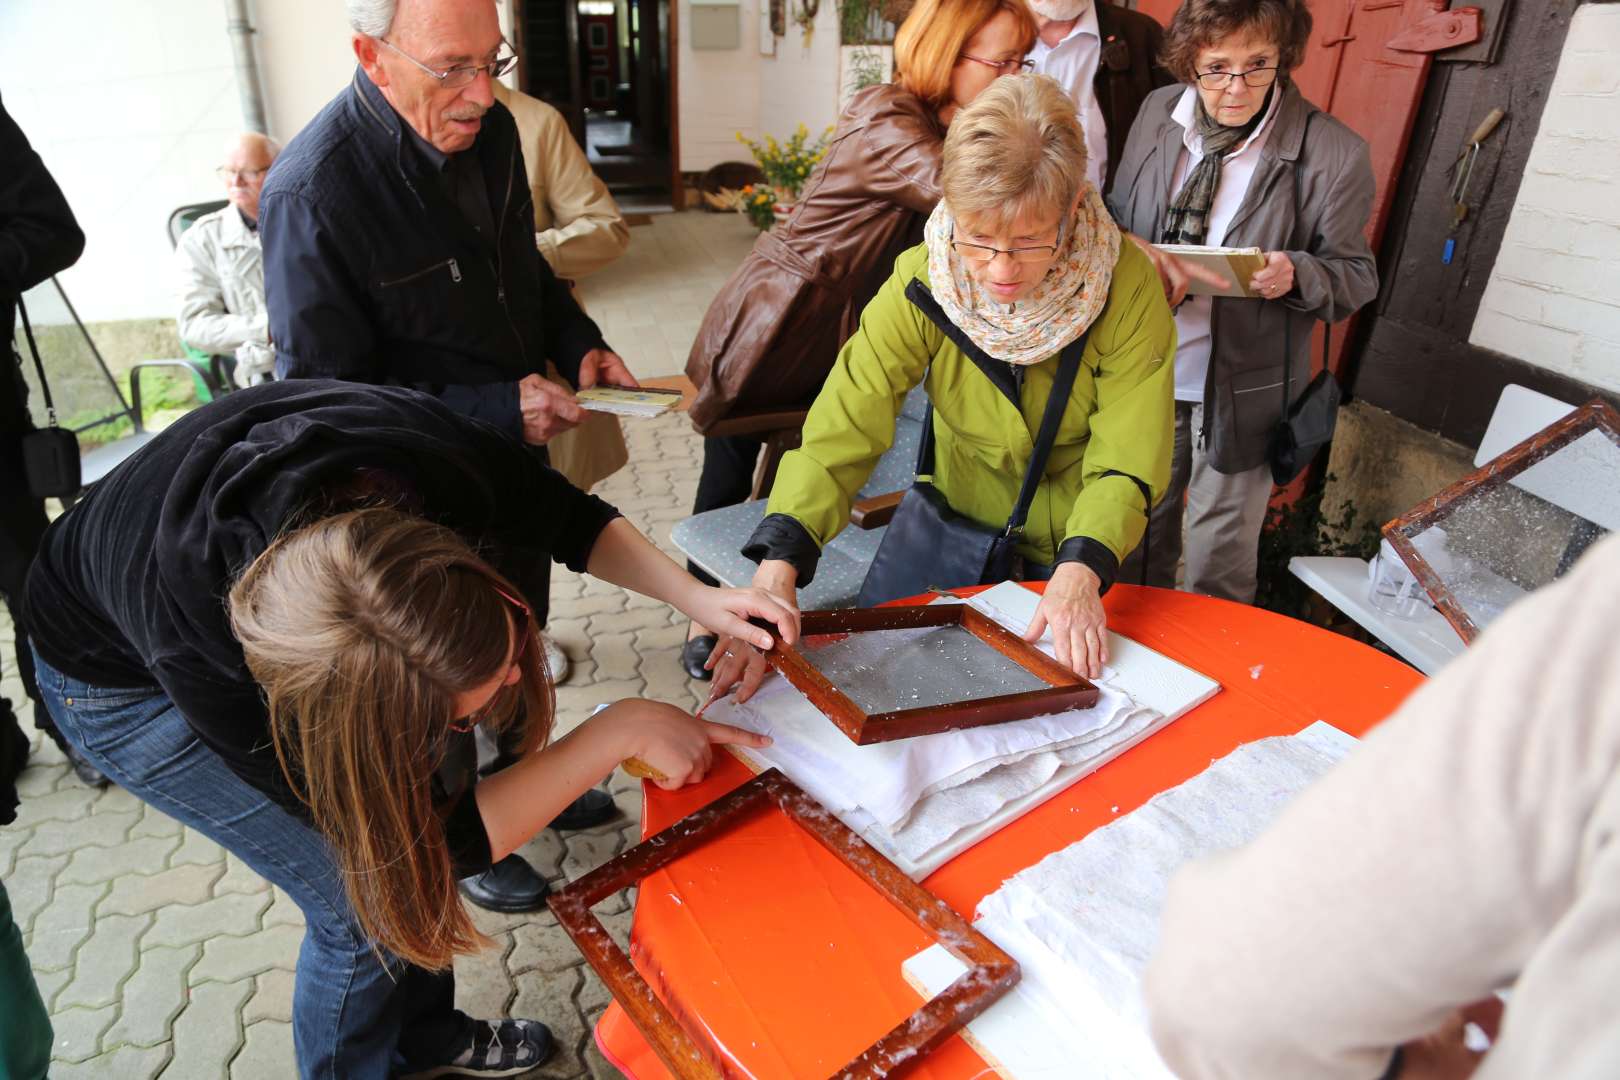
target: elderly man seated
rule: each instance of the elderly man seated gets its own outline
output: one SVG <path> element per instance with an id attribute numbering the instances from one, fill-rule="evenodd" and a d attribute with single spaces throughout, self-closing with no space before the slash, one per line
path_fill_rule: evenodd
<path id="1" fill-rule="evenodd" d="M 225 183 L 229 205 L 197 220 L 181 237 L 176 251 L 180 270 L 179 336 L 187 346 L 212 354 L 234 356 L 236 361 L 231 377 L 238 387 L 273 379 L 274 353 L 269 342 L 262 255 L 258 230 L 259 198 L 264 179 L 280 147 L 265 135 L 249 132 L 233 138 L 217 171 Z"/>

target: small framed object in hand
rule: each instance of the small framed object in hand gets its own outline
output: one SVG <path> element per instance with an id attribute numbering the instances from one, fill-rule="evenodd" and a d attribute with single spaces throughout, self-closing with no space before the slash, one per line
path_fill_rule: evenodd
<path id="1" fill-rule="evenodd" d="M 1227 287 L 1220 288 L 1195 279 L 1189 283 L 1187 294 L 1241 298 L 1258 298 L 1260 294 L 1249 289 L 1249 283 L 1254 274 L 1265 267 L 1265 257 L 1259 248 L 1233 248 L 1178 244 L 1155 245 L 1162 251 L 1193 263 L 1224 277 L 1228 283 Z"/>
<path id="2" fill-rule="evenodd" d="M 923 606 L 802 612 L 800 642 L 787 648 L 779 640 L 764 658 L 858 745 L 1020 720 L 1093 706 L 1100 695 L 1095 686 L 977 610 L 965 604 L 936 604 Z"/>
<path id="3" fill-rule="evenodd" d="M 645 418 L 658 416 L 679 405 L 682 399 L 681 391 L 647 387 L 633 388 L 599 385 L 578 392 L 577 399 L 580 405 L 587 410 L 624 416 Z"/>

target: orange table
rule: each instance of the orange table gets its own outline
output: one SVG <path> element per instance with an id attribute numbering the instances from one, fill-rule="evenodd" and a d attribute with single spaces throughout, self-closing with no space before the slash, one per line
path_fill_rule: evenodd
<path id="1" fill-rule="evenodd" d="M 923 934 L 780 813 L 762 813 L 643 882 L 636 907 L 631 953 L 645 978 L 690 1028 L 707 1031 L 749 1075 L 765 1078 L 825 1077 L 918 1007 L 919 998 L 901 978 L 900 962 L 929 944 Z M 1299 730 L 1320 719 L 1358 736 L 1392 711 L 1423 679 L 1417 671 L 1358 642 L 1267 611 L 1184 593 L 1120 585 L 1104 598 L 1111 628 L 1220 681 L 1222 692 L 1162 731 L 936 871 L 922 884 L 970 919 L 979 900 L 1015 873 L 1200 771 L 1244 742 Z M 717 755 L 717 767 L 703 783 L 673 793 L 646 786 L 643 833 L 654 833 L 747 780 L 750 772 L 727 755 Z M 670 1076 L 615 1003 L 597 1025 L 597 1043 L 608 1060 L 634 1080 L 663 1080 Z M 985 1065 L 959 1037 L 930 1055 L 911 1075 L 940 1080 L 983 1076 Z"/>

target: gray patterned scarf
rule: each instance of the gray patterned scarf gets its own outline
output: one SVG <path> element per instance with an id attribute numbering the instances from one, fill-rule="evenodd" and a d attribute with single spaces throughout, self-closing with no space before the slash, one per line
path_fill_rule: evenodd
<path id="1" fill-rule="evenodd" d="M 1271 106 L 1271 97 L 1276 88 L 1275 82 L 1254 116 L 1243 125 L 1234 127 L 1221 124 L 1209 115 L 1195 90 L 1195 130 L 1201 140 L 1203 156 L 1190 172 L 1168 209 L 1159 244 L 1204 245 L 1208 217 L 1220 179 L 1224 157 L 1253 133 L 1263 121 Z"/>

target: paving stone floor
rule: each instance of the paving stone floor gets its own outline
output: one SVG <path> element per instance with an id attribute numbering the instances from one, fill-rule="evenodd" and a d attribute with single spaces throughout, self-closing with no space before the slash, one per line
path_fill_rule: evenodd
<path id="1" fill-rule="evenodd" d="M 36 735 L 17 823 L 0 831 L 0 869 L 55 1028 L 53 1079 L 278 1080 L 295 1076 L 290 1020 L 293 969 L 304 920 L 290 900 L 221 848 L 115 787 L 96 793 L 80 785 L 53 744 Z M 660 215 L 632 231 L 632 249 L 618 264 L 581 284 L 585 302 L 638 377 L 679 372 L 708 301 L 750 246 L 754 232 L 739 216 L 692 213 Z M 533 1016 L 552 1026 L 561 1049 L 533 1078 L 617 1077 L 596 1049 L 590 1028 L 610 999 L 549 914 L 509 916 L 478 912 L 478 925 L 496 941 L 495 949 L 457 963 L 458 1006 L 477 1016 Z M 573 660 L 573 674 L 557 691 L 559 725 L 577 725 L 596 704 L 639 695 L 693 706 L 702 698 L 676 663 L 685 619 L 663 605 L 556 568 L 550 630 Z M 670 553 L 669 526 L 689 512 L 702 446 L 683 416 L 625 423 L 631 463 L 597 489 Z M 639 837 L 640 785 L 618 774 L 608 782 L 624 816 L 609 825 L 563 836 L 547 830 L 523 852 L 553 882 L 579 876 Z M 12 654 L 10 620 L 0 611 L 0 692 L 17 704 L 23 697 Z M 598 908 L 615 934 L 628 933 L 632 899 L 625 895 Z"/>

